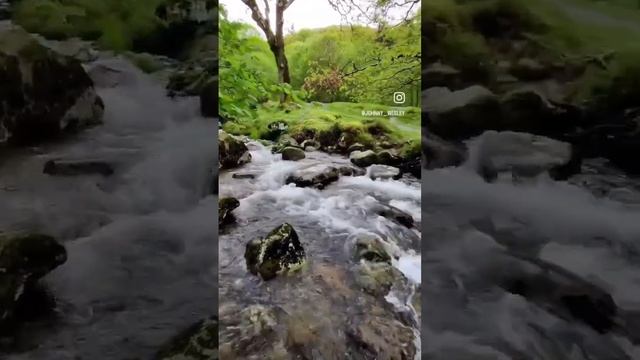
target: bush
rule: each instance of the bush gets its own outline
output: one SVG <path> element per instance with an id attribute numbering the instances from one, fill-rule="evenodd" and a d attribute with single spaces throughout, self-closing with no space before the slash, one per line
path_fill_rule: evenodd
<path id="1" fill-rule="evenodd" d="M 633 107 L 640 107 L 640 49 L 623 52 L 617 55 L 616 61 L 612 63 L 608 70 L 600 72 L 589 80 L 587 86 L 589 90 L 588 96 L 592 98 L 596 107 L 606 111 L 617 111 Z"/>

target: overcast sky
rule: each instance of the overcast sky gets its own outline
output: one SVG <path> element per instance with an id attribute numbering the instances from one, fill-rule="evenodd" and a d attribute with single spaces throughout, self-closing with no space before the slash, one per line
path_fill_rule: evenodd
<path id="1" fill-rule="evenodd" d="M 308 29 L 319 28 L 342 24 L 342 17 L 330 6 L 328 1 L 324 0 L 296 0 L 285 12 L 285 20 L 284 27 L 285 33 L 288 33 L 292 25 L 296 31 L 307 28 Z M 251 17 L 251 13 L 247 6 L 240 0 L 220 0 L 227 10 L 229 20 L 247 22 L 256 25 Z M 272 26 L 275 19 L 275 1 L 271 0 L 271 18 Z M 262 10 L 263 1 L 256 1 Z"/>

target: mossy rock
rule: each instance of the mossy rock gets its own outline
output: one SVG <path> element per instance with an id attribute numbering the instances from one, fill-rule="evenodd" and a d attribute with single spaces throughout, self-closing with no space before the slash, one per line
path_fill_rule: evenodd
<path id="1" fill-rule="evenodd" d="M 0 99 L 3 99 L 3 105 L 0 109 L 0 126 L 7 132 L 9 141 L 19 144 L 30 144 L 54 139 L 64 133 L 101 123 L 104 107 L 102 100 L 96 93 L 91 79 L 80 62 L 70 57 L 64 56 L 44 47 L 34 38 L 19 27 L 0 32 Z"/>
<path id="2" fill-rule="evenodd" d="M 255 275 L 259 275 L 265 280 L 269 280 L 274 278 L 279 274 L 297 270 L 303 266 L 306 260 L 305 250 L 299 240 L 298 235 L 291 224 L 285 223 L 272 230 L 265 238 L 251 241 L 246 245 L 245 258 L 248 270 Z"/>
<path id="3" fill-rule="evenodd" d="M 219 145 L 219 169 L 228 169 L 235 168 L 251 160 L 251 157 L 247 147 L 241 140 L 221 130 L 220 130 L 218 135 Z"/>
<path id="4" fill-rule="evenodd" d="M 10 326 L 14 316 L 14 312 L 20 301 L 22 295 L 29 292 L 29 288 L 33 287 L 36 281 L 57 267 L 67 261 L 66 249 L 51 236 L 36 234 L 6 234 L 0 236 L 0 328 Z"/>
<path id="5" fill-rule="evenodd" d="M 218 214 L 219 226 L 221 227 L 229 224 L 235 222 L 235 218 L 231 212 L 240 206 L 240 202 L 236 198 L 230 197 L 225 198 L 221 198 L 218 203 Z"/>
<path id="6" fill-rule="evenodd" d="M 214 360 L 218 359 L 218 322 L 216 318 L 211 318 L 198 322 L 179 334 L 166 345 L 156 356 L 156 360 Z"/>

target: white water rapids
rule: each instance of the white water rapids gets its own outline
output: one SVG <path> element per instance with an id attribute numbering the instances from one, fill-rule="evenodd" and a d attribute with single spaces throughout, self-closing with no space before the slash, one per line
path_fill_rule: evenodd
<path id="1" fill-rule="evenodd" d="M 492 281 L 496 277 L 494 264 L 501 262 L 506 248 L 529 254 L 568 270 L 610 293 L 620 309 L 632 313 L 640 311 L 640 263 L 636 260 L 640 243 L 640 182 L 614 172 L 599 162 L 589 162 L 583 169 L 583 174 L 575 177 L 569 182 L 555 182 L 545 177 L 533 182 L 515 185 L 510 182 L 487 183 L 466 167 L 424 171 L 422 184 L 423 240 L 422 266 L 425 276 L 423 288 L 423 359 L 444 360 L 516 359 L 521 360 L 630 360 L 640 358 L 640 348 L 623 336 L 598 333 L 582 323 L 559 318 L 521 297 L 507 292 Z M 585 187 L 606 189 L 607 196 L 595 196 Z"/>
<path id="2" fill-rule="evenodd" d="M 21 338 L 21 352 L 6 357 L 10 359 L 104 359 L 149 358 L 171 337 L 193 323 L 215 313 L 217 309 L 216 271 L 217 199 L 208 193 L 217 154 L 215 121 L 200 118 L 197 99 L 188 98 L 173 100 L 166 97 L 163 83 L 143 74 L 124 60 L 115 58 L 95 63 L 110 67 L 118 85 L 111 88 L 97 88 L 105 104 L 104 124 L 72 137 L 63 143 L 16 151 L 5 158 L 0 167 L 0 229 L 50 233 L 64 243 L 68 252 L 68 261 L 43 280 L 57 299 L 56 318 L 26 325 Z M 105 161 L 114 165 L 116 174 L 106 179 L 99 176 L 53 177 L 42 173 L 43 165 L 49 159 L 81 160 L 85 159 Z"/>

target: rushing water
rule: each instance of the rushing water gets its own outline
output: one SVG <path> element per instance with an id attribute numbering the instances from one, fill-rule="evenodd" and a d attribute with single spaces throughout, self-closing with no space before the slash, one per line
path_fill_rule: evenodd
<path id="1" fill-rule="evenodd" d="M 504 263 L 506 249 L 542 259 L 572 272 L 609 292 L 625 316 L 640 310 L 640 265 L 636 257 L 640 241 L 640 181 L 628 178 L 597 160 L 583 166 L 583 173 L 566 182 L 555 182 L 547 178 L 516 185 L 510 182 L 487 183 L 466 167 L 423 171 L 423 251 L 422 264 L 426 279 L 423 288 L 423 307 L 425 311 L 423 326 L 423 358 L 437 360 L 493 359 L 544 360 L 566 359 L 585 360 L 628 360 L 640 358 L 640 347 L 633 345 L 629 339 L 615 334 L 600 334 L 580 322 L 560 318 L 520 296 L 508 293 L 495 283 L 496 271 L 507 272 L 516 269 L 517 261 L 512 261 L 513 267 L 500 267 L 495 264 Z"/>
<path id="2" fill-rule="evenodd" d="M 220 272 L 220 299 L 224 299 L 221 309 L 232 303 L 243 305 L 256 304 L 276 306 L 294 317 L 301 313 L 320 328 L 321 338 L 318 342 L 331 347 L 344 342 L 342 327 L 355 314 L 366 312 L 377 300 L 358 289 L 352 281 L 354 237 L 362 233 L 374 233 L 386 239 L 386 247 L 395 258 L 394 264 L 408 279 L 406 284 L 397 284 L 384 301 L 393 312 L 404 312 L 416 330 L 416 343 L 419 350 L 418 315 L 412 305 L 413 297 L 421 282 L 420 261 L 420 225 L 409 229 L 377 214 L 374 209 L 378 204 L 389 204 L 411 215 L 416 222 L 420 222 L 420 180 L 408 177 L 398 180 L 372 180 L 369 176 L 344 177 L 324 189 L 302 188 L 285 184 L 285 178 L 296 170 L 319 164 L 331 165 L 337 167 L 349 165 L 348 159 L 319 152 L 307 152 L 307 157 L 300 161 L 282 161 L 279 154 L 272 154 L 267 147 L 253 141 L 249 145 L 253 160 L 242 168 L 220 174 L 220 196 L 233 196 L 240 199 L 241 206 L 234 212 L 239 223 L 221 233 L 219 242 Z M 309 264 L 301 273 L 265 282 L 247 272 L 243 258 L 246 242 L 264 236 L 272 229 L 285 222 L 292 224 L 298 234 L 307 254 Z M 233 174 L 254 175 L 253 179 L 234 179 Z M 329 288 L 320 279 L 327 279 L 327 273 L 332 274 Z M 228 335 L 222 327 L 221 340 L 223 344 Z M 345 294 L 342 298 L 335 297 L 337 293 Z M 223 310 L 220 321 L 224 322 Z"/>
<path id="3" fill-rule="evenodd" d="M 194 322 L 215 313 L 217 308 L 215 245 L 217 233 L 217 198 L 208 194 L 217 155 L 215 122 L 199 117 L 197 99 L 187 98 L 174 101 L 166 97 L 163 84 L 143 74 L 122 59 L 113 58 L 98 61 L 88 67 L 107 66 L 113 70 L 108 72 L 118 84 L 97 89 L 105 104 L 104 125 L 85 131 L 63 143 L 17 151 L 4 158 L 0 166 L 0 229 L 38 231 L 57 236 L 67 247 L 68 261 L 45 278 L 45 283 L 58 300 L 53 318 L 26 325 L 19 344 L 23 352 L 11 355 L 8 359 L 116 359 L 149 358 L 170 337 Z M 115 166 L 115 175 L 107 178 L 98 176 L 54 177 L 43 174 L 43 164 L 50 159 L 97 160 L 109 162 Z"/>

